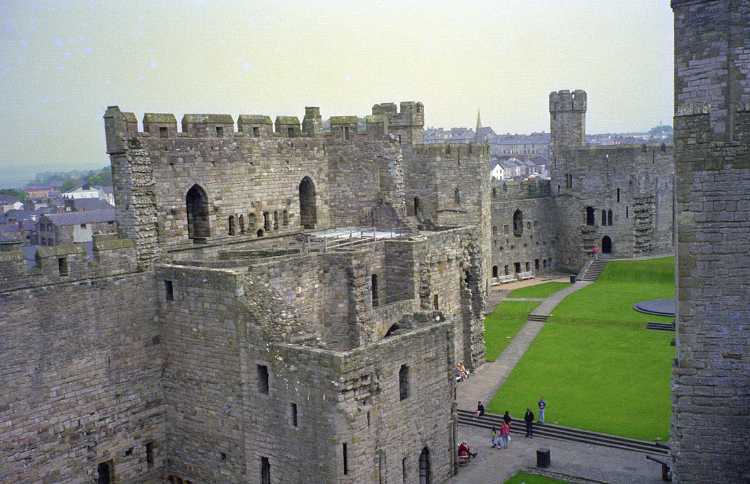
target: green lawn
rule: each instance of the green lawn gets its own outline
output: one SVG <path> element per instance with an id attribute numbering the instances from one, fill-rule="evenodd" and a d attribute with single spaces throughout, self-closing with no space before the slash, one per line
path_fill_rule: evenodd
<path id="1" fill-rule="evenodd" d="M 495 307 L 492 313 L 486 316 L 484 323 L 485 349 L 485 361 L 495 361 L 508 345 L 521 327 L 526 323 L 528 315 L 539 303 L 530 301 L 503 301 Z"/>
<path id="2" fill-rule="evenodd" d="M 525 472 L 519 472 L 510 479 L 506 480 L 504 484 L 568 484 L 568 481 L 564 481 L 550 478 L 543 476 L 534 474 L 530 474 Z"/>
<path id="3" fill-rule="evenodd" d="M 546 298 L 550 296 L 554 293 L 566 287 L 570 286 L 570 284 L 565 282 L 548 282 L 513 290 L 508 297 L 523 298 Z"/>
<path id="4" fill-rule="evenodd" d="M 547 422 L 648 440 L 667 440 L 671 413 L 670 396 L 670 378 L 674 347 L 669 345 L 675 333 L 645 330 L 646 321 L 671 321 L 667 318 L 642 314 L 631 309 L 634 303 L 642 300 L 673 297 L 674 293 L 673 257 L 643 261 L 611 261 L 597 282 L 569 296 L 557 307 L 541 332 L 489 405 L 489 412 L 503 413 L 506 409 L 519 418 L 528 406 L 537 413 L 536 402 L 542 394 L 548 404 L 546 415 Z"/>
<path id="5" fill-rule="evenodd" d="M 529 313 L 538 306 L 540 302 L 528 301 L 502 301 L 485 319 L 485 361 L 495 361 L 508 345 L 521 327 L 526 323 Z M 545 298 L 568 285 L 564 283 L 549 282 L 523 288 L 511 292 L 508 297 Z"/>

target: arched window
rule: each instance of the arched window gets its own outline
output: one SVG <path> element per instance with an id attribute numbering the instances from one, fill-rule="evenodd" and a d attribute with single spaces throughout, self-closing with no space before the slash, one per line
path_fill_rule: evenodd
<path id="1" fill-rule="evenodd" d="M 243 234 L 245 233 L 245 226 L 244 215 L 240 214 L 238 219 L 239 223 L 239 225 L 240 233 Z"/>
<path id="2" fill-rule="evenodd" d="M 454 200 L 456 204 L 460 204 L 461 202 L 461 195 L 460 191 L 458 187 L 456 187 L 454 191 Z"/>
<path id="3" fill-rule="evenodd" d="M 431 475 L 430 462 L 429 451 L 427 447 L 425 447 L 420 454 L 419 461 L 419 470 L 420 484 L 431 484 Z"/>
<path id="4" fill-rule="evenodd" d="M 595 225 L 595 213 L 593 208 L 591 207 L 586 207 L 586 225 L 592 226 Z"/>
<path id="5" fill-rule="evenodd" d="M 371 291 L 372 303 L 373 307 L 377 307 L 379 305 L 378 284 L 378 279 L 377 274 L 371 274 Z"/>
<path id="6" fill-rule="evenodd" d="M 514 235 L 518 237 L 522 236 L 523 232 L 523 215 L 519 208 L 513 213 L 513 231 Z"/>
<path id="7" fill-rule="evenodd" d="M 409 395 L 409 367 L 406 365 L 401 365 L 399 372 L 399 395 L 400 401 L 407 399 Z"/>
<path id="8" fill-rule="evenodd" d="M 230 215 L 228 219 L 228 235 L 233 236 L 236 234 L 235 219 L 234 215 Z"/>
<path id="9" fill-rule="evenodd" d="M 251 229 L 255 229 L 257 222 L 257 218 L 255 214 L 253 213 L 249 213 L 248 216 L 248 228 Z"/>
<path id="10" fill-rule="evenodd" d="M 189 189 L 186 195 L 186 202 L 188 229 L 188 236 L 192 239 L 210 238 L 209 211 L 209 205 L 207 195 L 203 188 L 196 184 Z"/>
<path id="11" fill-rule="evenodd" d="M 607 211 L 607 215 L 608 221 L 607 225 L 611 226 L 612 224 L 613 226 L 613 213 L 611 209 Z"/>
<path id="12" fill-rule="evenodd" d="M 602 226 L 606 226 L 607 224 L 607 215 L 606 210 L 602 209 L 601 214 L 601 224 Z"/>
<path id="13" fill-rule="evenodd" d="M 414 216 L 419 217 L 421 214 L 420 200 L 419 197 L 414 197 L 413 203 L 414 209 Z"/>
<path id="14" fill-rule="evenodd" d="M 498 266 L 493 266 L 492 271 L 492 277 L 498 277 Z"/>
<path id="15" fill-rule="evenodd" d="M 498 231 L 497 226 L 493 226 L 492 229 L 492 235 L 495 236 L 496 236 Z"/>
<path id="16" fill-rule="evenodd" d="M 300 224 L 306 229 L 314 229 L 317 223 L 316 202 L 316 196 L 314 183 L 309 177 L 305 177 L 300 183 L 299 188 L 300 212 Z"/>

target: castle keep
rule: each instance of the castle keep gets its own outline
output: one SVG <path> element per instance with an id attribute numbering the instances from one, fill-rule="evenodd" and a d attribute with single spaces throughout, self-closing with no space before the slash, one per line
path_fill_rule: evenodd
<path id="1" fill-rule="evenodd" d="M 424 116 L 422 103 L 377 104 L 361 130 L 356 116 L 332 116 L 329 131 L 323 132 L 319 108 L 306 108 L 304 118 L 243 115 L 184 115 L 179 131 L 173 114 L 145 113 L 140 128 L 135 115 L 111 106 L 103 116 L 114 181 L 120 238 L 96 237 L 91 256 L 74 244 L 41 248 L 36 268 L 26 269 L 18 246 L 3 246 L 0 302 L 4 309 L 4 371 L 12 391 L 2 407 L 10 438 L 3 442 L 3 479 L 14 481 L 90 482 L 105 477 L 118 482 L 380 482 L 391 480 L 444 482 L 454 471 L 455 419 L 453 367 L 460 360 L 472 369 L 483 363 L 483 314 L 489 267 L 491 202 L 487 146 L 421 146 Z"/>

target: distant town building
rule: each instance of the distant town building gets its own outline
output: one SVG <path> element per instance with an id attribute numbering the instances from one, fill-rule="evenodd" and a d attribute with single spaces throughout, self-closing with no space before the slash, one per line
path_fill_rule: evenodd
<path id="1" fill-rule="evenodd" d="M 36 225 L 37 240 L 39 245 L 48 246 L 61 244 L 91 242 L 94 234 L 113 234 L 117 232 L 114 209 L 101 209 L 99 210 L 45 214 L 40 217 Z"/>
<path id="2" fill-rule="evenodd" d="M 4 213 L 11 210 L 19 210 L 23 208 L 23 204 L 17 197 L 10 195 L 0 195 L 0 213 Z"/>
<path id="3" fill-rule="evenodd" d="M 104 187 L 84 185 L 63 193 L 62 196 L 65 199 L 99 199 L 107 201 L 110 205 L 114 206 L 114 199 L 112 187 Z"/>
<path id="4" fill-rule="evenodd" d="M 22 190 L 27 193 L 28 197 L 32 199 L 43 199 L 48 198 L 51 191 L 54 191 L 54 188 L 48 185 L 29 185 Z"/>

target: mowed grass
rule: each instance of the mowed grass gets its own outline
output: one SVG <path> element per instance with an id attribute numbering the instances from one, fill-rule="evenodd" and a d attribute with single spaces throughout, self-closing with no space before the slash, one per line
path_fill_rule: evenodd
<path id="1" fill-rule="evenodd" d="M 508 345 L 521 327 L 526 323 L 529 313 L 540 304 L 540 302 L 530 301 L 502 301 L 485 319 L 484 325 L 485 337 L 485 361 L 495 361 Z M 518 289 L 510 293 L 508 297 L 545 298 L 568 285 L 564 283 L 550 282 Z"/>
<path id="2" fill-rule="evenodd" d="M 495 307 L 491 314 L 487 315 L 484 322 L 485 350 L 485 360 L 489 362 L 496 360 L 509 344 L 518 331 L 526 322 L 529 314 L 540 303 L 531 301 L 503 301 Z"/>
<path id="3" fill-rule="evenodd" d="M 672 319 L 642 314 L 632 309 L 633 304 L 643 300 L 674 297 L 674 258 L 664 258 L 642 261 L 611 261 L 597 282 L 569 296 L 556 308 L 531 346 L 489 405 L 489 412 L 501 413 L 507 410 L 519 418 L 528 406 L 537 414 L 536 402 L 542 394 L 547 402 L 546 421 L 563 425 L 646 440 L 667 440 L 671 413 L 670 394 L 671 364 L 675 348 L 669 345 L 675 333 L 643 329 L 647 321 L 667 322 Z"/>
<path id="4" fill-rule="evenodd" d="M 523 472 L 519 472 L 510 479 L 506 480 L 504 484 L 567 484 L 568 481 L 559 480 L 539 475 Z"/>

